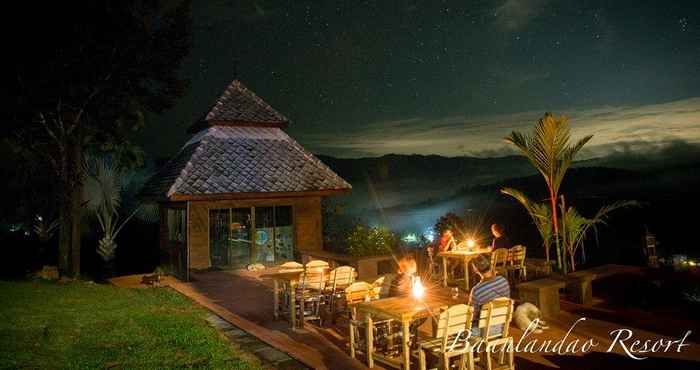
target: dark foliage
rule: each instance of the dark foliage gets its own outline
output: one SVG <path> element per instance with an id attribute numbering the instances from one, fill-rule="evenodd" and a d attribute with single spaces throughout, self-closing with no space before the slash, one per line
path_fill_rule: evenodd
<path id="1" fill-rule="evenodd" d="M 5 47 L 12 52 L 11 64 L 5 68 L 2 117 L 7 129 L 2 131 L 2 140 L 15 148 L 9 168 L 37 167 L 37 177 L 12 177 L 6 186 L 10 189 L 23 185 L 35 189 L 47 175 L 51 177 L 50 191 L 42 192 L 47 203 L 53 202 L 61 219 L 59 265 L 64 272 L 80 273 L 80 201 L 83 175 L 82 164 L 86 151 L 109 151 L 115 153 L 121 162 L 140 164 L 140 154 L 128 141 L 129 137 L 143 126 L 145 112 L 161 112 L 172 106 L 176 98 L 184 94 L 188 83 L 177 75 L 180 64 L 190 48 L 191 26 L 188 2 L 98 0 L 69 2 L 21 2 L 9 22 L 3 22 L 5 36 L 22 32 L 22 37 L 10 37 Z M 18 196 L 30 197 L 33 191 L 23 191 Z"/>

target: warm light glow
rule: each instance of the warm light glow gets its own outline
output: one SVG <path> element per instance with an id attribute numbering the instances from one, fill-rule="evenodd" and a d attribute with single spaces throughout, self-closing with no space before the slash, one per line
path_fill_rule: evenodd
<path id="1" fill-rule="evenodd" d="M 472 247 L 473 249 L 475 245 L 475 241 L 472 239 L 468 239 L 467 242 L 467 247 L 471 249 Z"/>
<path id="2" fill-rule="evenodd" d="M 412 291 L 413 297 L 416 299 L 422 299 L 425 293 L 425 289 L 421 282 L 421 281 L 420 277 L 415 277 L 413 278 Z"/>

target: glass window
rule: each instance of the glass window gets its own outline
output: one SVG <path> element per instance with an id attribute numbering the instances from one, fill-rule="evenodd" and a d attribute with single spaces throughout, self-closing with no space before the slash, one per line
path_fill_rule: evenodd
<path id="1" fill-rule="evenodd" d="M 167 208 L 167 221 L 168 237 L 168 241 L 175 242 L 185 242 L 186 230 L 186 209 L 181 209 Z"/>
<path id="2" fill-rule="evenodd" d="M 236 208 L 234 209 L 216 209 L 210 210 L 209 216 L 210 222 L 210 256 L 212 265 L 224 267 L 242 267 L 250 263 L 250 258 L 251 212 L 250 208 Z"/>
<path id="3" fill-rule="evenodd" d="M 294 237 L 293 214 L 291 206 L 277 206 L 274 208 L 275 216 L 275 250 L 277 261 L 288 261 L 294 259 Z"/>
<path id="4" fill-rule="evenodd" d="M 256 225 L 255 236 L 256 262 L 266 264 L 270 264 L 275 263 L 274 238 L 274 207 L 255 207 L 255 221 Z"/>
<path id="5" fill-rule="evenodd" d="M 242 267 L 251 263 L 261 263 L 267 265 L 271 265 L 294 259 L 294 236 L 293 213 L 291 206 L 254 207 L 255 225 L 251 224 L 253 208 L 215 209 L 210 210 L 210 253 L 212 265 L 226 267 Z"/>

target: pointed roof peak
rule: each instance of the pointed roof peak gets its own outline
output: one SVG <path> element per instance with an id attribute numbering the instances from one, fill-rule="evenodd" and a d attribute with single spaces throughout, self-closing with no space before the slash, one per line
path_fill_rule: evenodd
<path id="1" fill-rule="evenodd" d="M 207 127 L 218 126 L 235 126 L 276 127 L 285 128 L 289 123 L 289 119 L 277 111 L 238 80 L 234 79 L 228 86 L 203 117 L 188 129 L 188 133 L 195 133 Z"/>

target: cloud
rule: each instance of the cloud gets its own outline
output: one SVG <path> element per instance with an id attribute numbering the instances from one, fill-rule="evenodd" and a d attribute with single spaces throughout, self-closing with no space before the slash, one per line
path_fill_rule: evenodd
<path id="1" fill-rule="evenodd" d="M 489 157 L 513 154 L 513 150 L 502 139 L 512 131 L 530 131 L 534 122 L 542 116 L 543 112 L 519 112 L 519 113 L 482 116 L 412 117 L 405 119 L 375 122 L 348 132 L 342 136 L 319 134 L 303 135 L 303 144 L 316 152 L 346 157 L 377 156 L 393 153 L 398 154 L 435 154 L 447 156 L 458 156 L 465 155 Z M 624 152 L 643 152 L 652 148 L 661 148 L 671 142 L 700 143 L 700 97 L 657 104 L 633 106 L 612 106 L 570 110 L 554 114 L 565 114 L 569 119 L 573 139 L 594 134 L 593 140 L 582 151 L 581 159 L 590 158 Z"/>
<path id="2" fill-rule="evenodd" d="M 494 14 L 496 18 L 495 23 L 497 27 L 504 31 L 510 32 L 519 30 L 525 27 L 534 19 L 541 14 L 543 8 L 550 0 L 507 0 L 495 10 Z"/>

